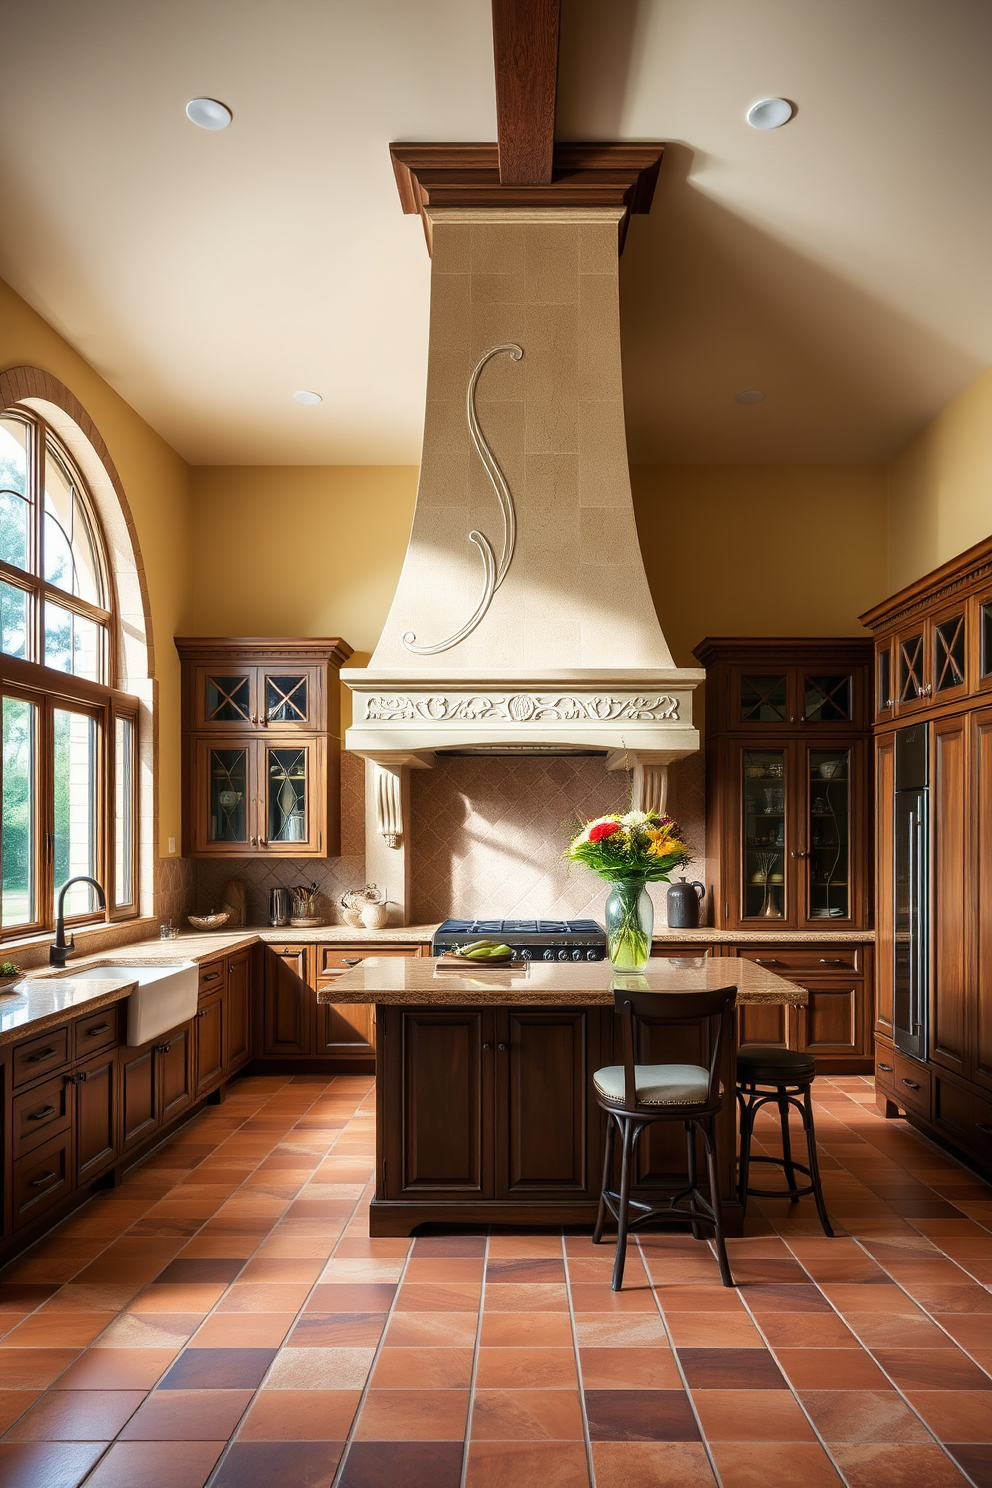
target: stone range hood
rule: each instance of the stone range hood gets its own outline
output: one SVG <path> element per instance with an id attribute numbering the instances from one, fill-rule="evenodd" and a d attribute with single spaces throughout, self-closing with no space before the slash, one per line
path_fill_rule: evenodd
<path id="1" fill-rule="evenodd" d="M 619 329 L 618 229 L 626 213 L 615 207 L 502 208 L 428 207 L 433 251 L 426 418 L 419 488 L 410 541 L 390 613 L 368 668 L 341 672 L 353 695 L 353 720 L 344 744 L 367 762 L 367 870 L 406 918 L 409 894 L 406 842 L 410 768 L 430 768 L 438 752 L 605 753 L 610 768 L 631 770 L 633 800 L 643 808 L 665 806 L 667 765 L 699 749 L 691 699 L 705 672 L 676 667 L 654 610 L 638 542 L 626 458 Z"/>

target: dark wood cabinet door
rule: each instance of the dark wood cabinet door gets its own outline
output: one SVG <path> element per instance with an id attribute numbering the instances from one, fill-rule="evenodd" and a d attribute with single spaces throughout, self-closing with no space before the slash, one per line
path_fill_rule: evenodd
<path id="1" fill-rule="evenodd" d="M 859 979 L 808 980 L 808 1001 L 806 1006 L 792 1009 L 796 1030 L 794 1048 L 819 1056 L 838 1056 L 867 1057 L 870 1051 L 866 1028 L 864 983 Z"/>
<path id="2" fill-rule="evenodd" d="M 318 1004 L 315 1049 L 318 1054 L 339 1057 L 370 1060 L 375 1054 L 375 1022 L 374 1007 L 369 1004 Z M 318 988 L 326 987 L 333 990 L 333 978 L 318 984 Z"/>
<path id="3" fill-rule="evenodd" d="M 313 1048 L 314 996 L 307 982 L 308 959 L 307 947 L 288 947 L 269 948 L 265 957 L 263 1012 L 263 1053 L 274 1055 L 309 1055 Z"/>
<path id="4" fill-rule="evenodd" d="M 789 1023 L 787 1006 L 775 1004 L 747 1004 L 739 1007 L 737 1015 L 738 1029 L 738 1048 L 765 1047 L 789 1048 Z"/>
<path id="5" fill-rule="evenodd" d="M 201 1000 L 193 1023 L 195 1034 L 196 1082 L 196 1095 L 200 1096 L 217 1084 L 224 1073 L 225 993 L 219 992 Z"/>
<path id="6" fill-rule="evenodd" d="M 72 1186 L 72 1135 L 71 1130 L 56 1136 L 13 1164 L 12 1201 L 12 1226 L 16 1229 L 32 1221 L 52 1204 L 68 1195 Z"/>
<path id="7" fill-rule="evenodd" d="M 519 1009 L 496 1014 L 496 1197 L 534 1198 L 567 1194 L 580 1198 L 598 1190 L 600 1158 L 598 1121 L 592 1141 L 589 1092 L 593 1070 L 599 1066 L 599 1009 Z"/>
<path id="8" fill-rule="evenodd" d="M 973 1016 L 973 1035 L 969 1077 L 985 1090 L 992 1090 L 992 709 L 972 714 L 973 742 L 973 777 L 975 786 L 974 815 L 976 833 L 974 899 L 976 907 L 978 941 Z"/>
<path id="9" fill-rule="evenodd" d="M 412 1011 L 386 1008 L 379 1011 L 380 1108 L 385 1136 L 379 1180 L 383 1198 L 490 1198 L 493 1194 L 493 1102 L 494 1014 L 479 1008 Z"/>
<path id="10" fill-rule="evenodd" d="M 875 917 L 876 927 L 875 960 L 875 1026 L 878 1032 L 891 1039 L 893 1034 L 894 962 L 894 736 L 879 737 L 876 748 L 875 769 L 876 834 Z"/>
<path id="11" fill-rule="evenodd" d="M 175 1118 L 193 1100 L 193 1048 L 189 1024 L 171 1035 L 168 1041 L 156 1046 L 158 1065 L 159 1103 L 159 1120 L 163 1125 Z"/>
<path id="12" fill-rule="evenodd" d="M 75 1072 L 75 1180 L 77 1185 L 85 1183 L 111 1164 L 116 1159 L 118 1146 L 117 1133 L 117 1049 L 92 1058 Z"/>
<path id="13" fill-rule="evenodd" d="M 251 986 L 252 956 L 249 950 L 229 958 L 226 997 L 226 1011 L 224 1065 L 229 1074 L 234 1072 L 247 1062 L 251 1055 Z"/>
<path id="14" fill-rule="evenodd" d="M 932 727 L 931 790 L 931 907 L 930 1058 L 944 1068 L 962 1073 L 968 1057 L 970 982 L 970 940 L 968 920 L 975 888 L 971 869 L 971 841 L 968 781 L 968 744 L 967 717 L 957 716 L 939 720 Z"/>
<path id="15" fill-rule="evenodd" d="M 152 1045 L 136 1050 L 124 1049 L 121 1056 L 122 1151 L 132 1147 L 151 1134 L 158 1123 L 155 1094 L 155 1053 Z"/>

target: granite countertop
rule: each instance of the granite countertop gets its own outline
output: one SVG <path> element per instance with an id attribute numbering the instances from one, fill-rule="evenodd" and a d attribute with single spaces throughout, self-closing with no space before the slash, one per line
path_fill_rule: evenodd
<path id="1" fill-rule="evenodd" d="M 829 929 L 826 922 L 823 930 L 793 930 L 778 928 L 733 930 L 702 926 L 694 929 L 675 929 L 656 925 L 653 935 L 654 942 L 674 941 L 680 943 L 715 943 L 794 944 L 830 942 L 835 943 L 872 943 L 876 939 L 874 930 L 843 930 Z"/>
<path id="2" fill-rule="evenodd" d="M 16 1042 L 28 1034 L 41 1033 L 48 1027 L 65 1022 L 67 1017 L 96 1010 L 124 999 L 134 990 L 137 983 L 123 971 L 119 978 L 109 974 L 106 979 L 75 979 L 70 976 L 44 976 L 26 978 L 0 994 L 0 1046 Z"/>
<path id="3" fill-rule="evenodd" d="M 497 1006 L 612 1005 L 615 976 L 609 963 L 557 963 L 531 962 L 522 970 L 436 971 L 434 958 L 370 958 L 337 978 L 332 986 L 317 994 L 318 1002 L 340 1004 L 357 1003 L 404 1006 L 485 1005 Z M 808 997 L 806 989 L 744 959 L 686 957 L 653 960 L 643 974 L 625 981 L 635 989 L 661 993 L 701 991 L 736 985 L 739 1004 L 786 1004 L 805 1007 Z"/>

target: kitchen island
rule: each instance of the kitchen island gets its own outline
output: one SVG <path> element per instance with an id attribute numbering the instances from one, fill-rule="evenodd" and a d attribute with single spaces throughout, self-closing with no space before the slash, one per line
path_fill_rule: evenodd
<path id="1" fill-rule="evenodd" d="M 341 976 L 319 999 L 375 1006 L 377 1044 L 377 1177 L 369 1224 L 372 1235 L 407 1235 L 420 1225 L 592 1226 L 598 1202 L 606 1119 L 592 1095 L 592 1074 L 599 1066 L 622 1062 L 622 1031 L 614 1010 L 614 973 L 608 963 L 530 963 L 518 970 L 438 970 L 432 958 L 371 958 Z M 806 989 L 744 959 L 687 956 L 653 959 L 642 975 L 616 982 L 660 994 L 736 987 L 739 1004 L 805 1005 Z M 685 1182 L 685 1143 L 680 1124 L 654 1126 L 640 1143 L 635 1197 L 652 1198 Z M 664 1031 L 644 1023 L 638 1062 L 708 1062 L 698 1027 Z M 744 1219 L 735 1192 L 736 1104 L 731 1097 L 717 1126 L 727 1233 L 740 1233 Z M 729 1049 L 723 1081 L 733 1087 L 734 1051 Z"/>

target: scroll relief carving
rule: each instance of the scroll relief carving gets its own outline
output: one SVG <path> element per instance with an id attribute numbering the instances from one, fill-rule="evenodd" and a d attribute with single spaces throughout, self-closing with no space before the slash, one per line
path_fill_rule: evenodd
<path id="1" fill-rule="evenodd" d="M 496 592 L 502 584 L 513 557 L 516 539 L 516 515 L 512 496 L 505 478 L 485 438 L 478 421 L 475 398 L 479 378 L 488 361 L 505 352 L 517 363 L 523 358 L 523 349 L 514 342 L 492 348 L 480 358 L 470 377 L 466 398 L 466 413 L 470 434 L 475 448 L 493 486 L 503 521 L 503 541 L 498 564 L 492 544 L 486 535 L 473 528 L 467 537 L 479 549 L 483 564 L 483 591 L 476 609 L 462 627 L 446 639 L 431 645 L 417 644 L 416 632 L 408 631 L 402 636 L 403 646 L 416 655 L 433 655 L 452 648 L 474 631 L 486 614 Z"/>
<path id="2" fill-rule="evenodd" d="M 579 696 L 550 694 L 513 693 L 502 695 L 479 695 L 456 697 L 437 694 L 416 698 L 402 695 L 378 695 L 365 698 L 365 721 L 423 721 L 433 723 L 492 720 L 501 722 L 530 723 L 586 721 L 602 722 L 675 720 L 679 715 L 679 698 L 668 695 L 634 695 L 627 697 L 604 695 Z"/>

